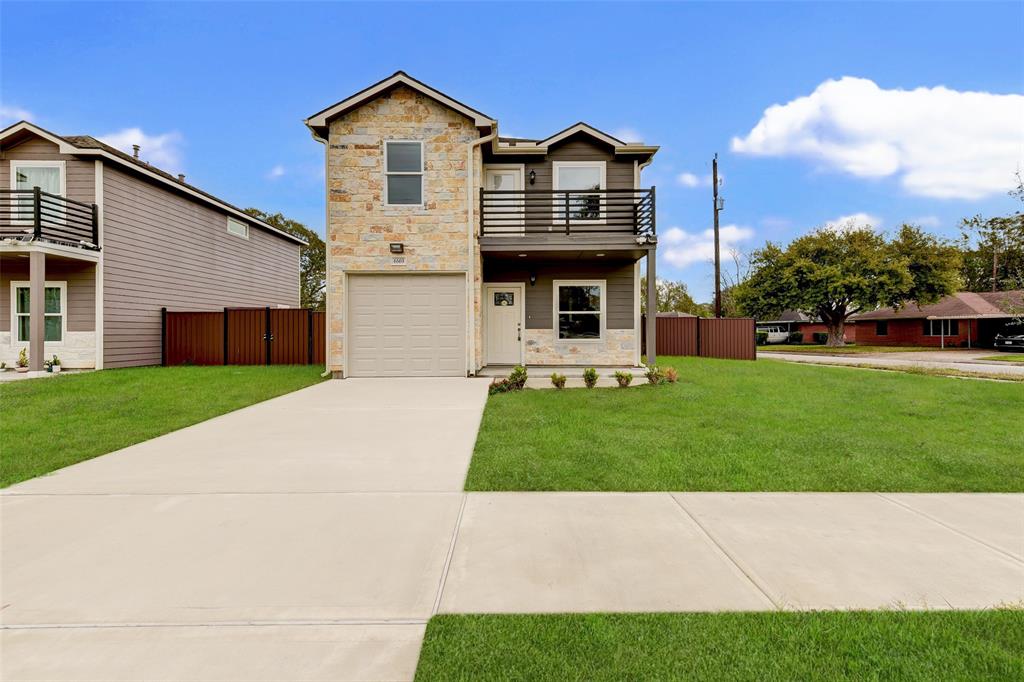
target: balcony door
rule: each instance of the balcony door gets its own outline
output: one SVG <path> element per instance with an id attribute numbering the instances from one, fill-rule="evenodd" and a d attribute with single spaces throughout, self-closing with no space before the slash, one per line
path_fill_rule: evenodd
<path id="1" fill-rule="evenodd" d="M 65 195 L 65 184 L 64 161 L 43 161 L 11 160 L 11 190 L 20 190 L 15 196 L 15 202 L 16 222 L 28 224 L 32 222 L 33 208 L 33 200 L 30 193 L 35 187 L 39 187 L 42 192 L 60 196 Z"/>
<path id="2" fill-rule="evenodd" d="M 484 171 L 484 191 L 505 192 L 513 192 L 509 194 L 485 194 L 484 203 L 484 211 L 487 216 L 486 227 L 486 234 L 509 235 L 520 235 L 524 233 L 523 194 L 523 181 L 524 167 L 520 165 L 488 165 Z"/>

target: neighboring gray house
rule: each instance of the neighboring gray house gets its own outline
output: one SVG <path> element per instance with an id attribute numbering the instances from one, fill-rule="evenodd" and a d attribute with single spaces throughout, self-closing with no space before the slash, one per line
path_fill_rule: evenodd
<path id="1" fill-rule="evenodd" d="M 229 306 L 299 306 L 300 246 L 305 242 L 249 216 L 237 208 L 141 160 L 87 136 L 62 137 L 24 121 L 0 131 L 0 359 L 12 367 L 21 348 L 28 348 L 32 369 L 39 369 L 43 361 L 57 354 L 69 368 L 106 368 L 158 364 L 161 359 L 161 307 L 191 310 L 214 310 Z"/>
<path id="2" fill-rule="evenodd" d="M 640 365 L 640 259 L 647 257 L 650 301 L 655 301 L 655 188 L 642 188 L 640 171 L 650 163 L 658 147 L 626 143 L 581 122 L 543 139 L 500 138 L 496 120 L 399 71 L 393 75 L 311 116 L 305 123 L 325 148 L 327 177 L 328 315 L 328 367 L 336 376 L 471 375 L 487 365 Z M 653 315 L 649 321 L 648 361 L 653 361 Z"/>

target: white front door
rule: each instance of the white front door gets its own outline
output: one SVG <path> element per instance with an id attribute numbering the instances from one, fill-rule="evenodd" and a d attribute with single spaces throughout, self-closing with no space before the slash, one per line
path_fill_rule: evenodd
<path id="1" fill-rule="evenodd" d="M 515 284 L 493 284 L 485 285 L 484 293 L 485 327 L 485 364 L 522 364 L 522 337 L 524 322 L 524 300 L 525 288 L 522 283 Z"/>
<path id="2" fill-rule="evenodd" d="M 522 188 L 523 167 L 507 168 L 487 167 L 484 171 L 484 189 L 490 191 L 517 192 L 509 195 L 497 194 L 487 195 L 484 200 L 485 211 L 488 215 L 485 227 L 486 234 L 521 234 L 523 230 L 523 201 Z"/>

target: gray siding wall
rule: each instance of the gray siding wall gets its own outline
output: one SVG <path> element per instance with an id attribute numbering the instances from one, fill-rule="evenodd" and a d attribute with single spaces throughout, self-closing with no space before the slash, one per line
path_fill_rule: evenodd
<path id="1" fill-rule="evenodd" d="M 543 160 L 529 162 L 525 164 L 525 173 L 528 178 L 531 169 L 537 173 L 535 185 L 527 185 L 526 189 L 547 190 L 553 189 L 552 169 L 552 161 L 606 161 L 606 180 L 608 189 L 632 189 L 634 182 L 634 164 L 632 160 L 626 161 L 616 160 L 612 149 L 585 135 L 574 135 L 549 150 Z"/>
<path id="2" fill-rule="evenodd" d="M 532 263 L 527 267 L 517 262 L 500 260 L 484 260 L 484 283 L 507 282 L 526 282 L 526 329 L 553 329 L 553 281 L 567 279 L 605 279 L 608 299 L 606 303 L 607 329 L 633 329 L 635 324 L 634 311 L 634 261 L 613 261 L 605 262 L 602 258 L 591 261 L 553 261 Z M 537 279 L 534 285 L 529 284 L 530 271 L 536 273 Z"/>
<path id="3" fill-rule="evenodd" d="M 251 226 L 248 240 L 226 233 L 227 215 L 113 167 L 109 163 L 104 166 L 103 206 L 104 310 L 104 365 L 109 368 L 160 363 L 160 307 L 182 310 L 216 310 L 224 307 L 299 306 L 299 246 Z"/>
<path id="4" fill-rule="evenodd" d="M 48 256 L 46 263 L 46 281 L 65 281 L 67 286 L 67 330 L 73 332 L 86 332 L 95 330 L 95 264 L 89 262 L 58 259 Z M 15 281 L 29 281 L 29 259 L 15 256 L 7 256 L 0 259 L 0 330 L 11 331 L 11 305 L 10 282 Z"/>
<path id="5" fill-rule="evenodd" d="M 34 137 L 8 149 L 5 148 L 0 159 L 0 188 L 11 189 L 10 160 L 62 160 L 66 162 L 66 189 L 68 198 L 88 203 L 95 202 L 95 163 L 91 160 L 83 160 L 73 156 L 60 154 L 56 145 L 46 140 Z"/>

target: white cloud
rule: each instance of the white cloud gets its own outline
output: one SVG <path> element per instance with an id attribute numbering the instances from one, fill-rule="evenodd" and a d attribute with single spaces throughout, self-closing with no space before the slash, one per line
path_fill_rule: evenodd
<path id="1" fill-rule="evenodd" d="M 934 229 L 939 227 L 941 224 L 941 219 L 933 215 L 927 215 L 914 218 L 908 222 L 911 224 L 926 228 L 930 228 Z"/>
<path id="2" fill-rule="evenodd" d="M 180 133 L 174 131 L 155 135 L 149 135 L 139 128 L 127 128 L 122 130 L 99 136 L 101 140 L 129 154 L 133 153 L 132 144 L 140 145 L 139 158 L 151 164 L 169 172 L 176 172 L 182 169 L 182 152 L 180 148 L 183 142 L 183 138 Z"/>
<path id="3" fill-rule="evenodd" d="M 877 229 L 882 225 L 882 220 L 877 216 L 863 212 L 859 212 L 853 214 L 840 216 L 832 220 L 827 221 L 823 224 L 825 229 L 841 232 L 848 232 L 863 229 Z"/>
<path id="4" fill-rule="evenodd" d="M 0 105 L 0 125 L 5 126 L 23 120 L 31 121 L 35 118 L 32 113 L 26 109 L 16 106 Z"/>
<path id="5" fill-rule="evenodd" d="M 267 174 L 266 177 L 271 180 L 275 180 L 282 177 L 286 174 L 286 170 L 283 165 L 277 164 L 270 169 Z"/>
<path id="6" fill-rule="evenodd" d="M 666 248 L 660 250 L 668 262 L 677 267 L 683 268 L 695 263 L 712 261 L 714 257 L 714 233 L 712 228 L 698 233 L 690 233 L 678 227 L 671 227 L 660 236 L 659 240 Z M 747 227 L 731 224 L 720 227 L 720 252 L 724 259 L 732 249 L 753 237 L 754 231 Z"/>
<path id="7" fill-rule="evenodd" d="M 611 133 L 612 136 L 627 143 L 640 143 L 643 141 L 643 137 L 636 129 L 629 127 L 623 127 L 617 129 Z"/>
<path id="8" fill-rule="evenodd" d="M 897 176 L 907 192 L 927 197 L 976 199 L 1006 191 L 1013 186 L 1014 175 L 1024 161 L 1024 95 L 958 91 L 941 86 L 911 90 L 883 89 L 869 79 L 845 77 L 820 84 L 812 94 L 769 107 L 747 137 L 733 137 L 730 148 L 735 152 L 765 156 L 793 156 L 813 159 L 828 168 L 860 177 L 872 178 Z"/>

